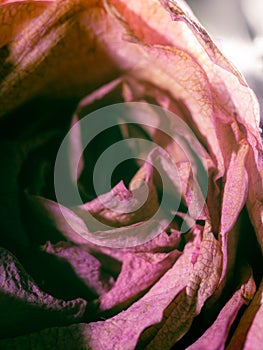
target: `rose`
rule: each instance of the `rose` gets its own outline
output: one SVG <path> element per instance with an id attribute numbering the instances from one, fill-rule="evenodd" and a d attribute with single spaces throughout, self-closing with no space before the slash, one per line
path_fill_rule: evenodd
<path id="1" fill-rule="evenodd" d="M 2 248 L 1 267 L 3 304 L 6 309 L 2 337 L 20 337 L 2 341 L 2 347 L 34 348 L 38 342 L 46 342 L 50 348 L 90 348 L 94 349 L 137 348 L 170 349 L 176 342 L 178 347 L 207 348 L 224 347 L 227 341 L 229 348 L 259 348 L 261 307 L 255 312 L 262 294 L 259 246 L 262 247 L 261 203 L 262 199 L 262 146 L 259 135 L 257 101 L 241 76 L 222 55 L 185 5 L 180 2 L 128 2 L 115 1 L 105 2 L 58 1 L 5 3 L 0 6 L 3 26 L 2 58 L 1 109 L 2 115 L 15 111 L 2 121 L 3 138 L 1 151 L 4 185 L 2 191 L 3 208 L 1 214 L 3 232 L 2 245 L 18 257 L 27 273 L 13 255 Z M 69 117 L 76 101 L 89 92 L 93 92 L 79 104 L 72 124 L 100 107 L 122 101 L 150 102 L 169 110 L 186 122 L 204 149 L 204 157 L 200 156 L 201 163 L 207 161 L 209 179 L 206 205 L 194 220 L 188 210 L 193 202 L 193 164 L 177 143 L 161 131 L 159 124 L 154 128 L 126 125 L 121 128 L 122 135 L 153 140 L 168 154 L 180 174 L 182 203 L 170 228 L 142 245 L 117 249 L 94 245 L 77 233 L 88 211 L 105 224 L 123 227 L 149 220 L 159 203 L 158 192 L 162 192 L 161 182 L 153 167 L 139 163 L 129 164 L 139 169 L 130 185 L 135 190 L 141 188 L 135 180 L 146 181 L 151 190 L 148 199 L 139 211 L 127 215 L 105 208 L 102 197 L 89 201 L 93 193 L 90 169 L 95 165 L 99 154 L 120 139 L 121 134 L 116 127 L 108 131 L 108 137 L 97 135 L 74 173 L 74 157 L 81 146 L 81 135 L 71 134 L 69 171 L 65 176 L 75 173 L 80 189 L 86 205 L 61 210 L 50 185 L 56 154 L 69 126 Z M 131 194 L 121 182 L 106 198 L 109 202 L 117 196 L 128 201 Z M 123 179 L 130 184 L 130 171 L 115 173 L 114 181 Z M 181 235 L 179 218 L 189 225 L 190 232 Z M 21 110 L 14 110 L 23 102 L 31 100 L 41 96 L 37 102 L 31 102 Z M 240 320 L 239 308 L 251 301 Z M 162 172 L 161 180 L 170 175 L 173 180 L 174 172 Z M 42 329 L 70 324 L 70 327 Z M 14 119 L 21 127 L 14 129 Z M 234 332 L 229 332 L 236 318 Z M 158 159 L 164 162 L 166 153 Z M 154 112 L 149 103 L 150 115 Z"/>

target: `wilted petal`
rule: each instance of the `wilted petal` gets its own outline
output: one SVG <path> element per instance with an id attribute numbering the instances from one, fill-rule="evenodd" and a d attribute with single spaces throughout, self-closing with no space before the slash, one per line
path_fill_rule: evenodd
<path id="1" fill-rule="evenodd" d="M 227 338 L 229 334 L 230 329 L 241 307 L 251 301 L 254 295 L 256 287 L 252 276 L 250 276 L 249 280 L 242 285 L 239 290 L 237 290 L 223 308 L 215 321 L 199 339 L 193 344 L 186 349 L 191 350 L 208 350 L 212 348 L 215 349 L 224 349 Z"/>
<path id="2" fill-rule="evenodd" d="M 8 0 L 4 0 L 0 2 L 0 33 L 1 31 L 0 47 L 4 46 L 7 43 L 16 35 L 26 27 L 30 22 L 41 14 L 45 8 L 54 0 L 32 0 L 24 1 Z"/>
<path id="3" fill-rule="evenodd" d="M 261 347 L 263 338 L 262 335 L 262 326 L 263 328 L 262 321 L 263 312 L 262 301 L 262 283 L 256 295 L 254 300 L 253 305 L 251 305 L 252 310 L 248 311 L 248 316 L 250 311 L 254 312 L 253 311 L 253 309 L 258 308 L 252 323 L 247 334 L 246 340 L 244 345 L 244 349 L 248 350 L 252 349 L 256 349 Z"/>
<path id="4" fill-rule="evenodd" d="M 173 265 L 175 261 L 180 255 L 179 251 L 175 250 L 169 253 L 126 253 L 123 258 L 122 265 L 122 269 L 114 286 L 111 290 L 100 298 L 100 309 L 103 310 L 114 308 L 120 309 L 142 296 L 145 291 L 149 288 Z"/>
<path id="5" fill-rule="evenodd" d="M 145 191 L 137 182 L 138 188 L 133 188 L 132 192 L 126 188 L 123 182 L 121 182 L 114 187 L 109 193 L 102 195 L 90 202 L 84 204 L 73 209 L 73 211 L 79 215 L 83 220 L 87 217 L 86 223 L 89 225 L 90 218 L 84 213 L 89 213 L 98 220 L 98 226 L 97 230 L 99 230 L 100 222 L 113 227 L 120 227 L 129 225 L 146 220 L 154 214 L 158 207 L 157 195 L 154 187 L 152 181 L 148 181 L 149 187 L 148 191 L 149 195 L 143 205 L 140 203 Z M 97 228 L 89 228 L 94 232 Z"/>
<path id="6" fill-rule="evenodd" d="M 3 191 L 8 207 L 3 213 L 13 210 L 8 197 L 9 192 L 16 199 L 15 207 L 23 207 L 22 218 L 31 232 L 31 236 L 24 235 L 18 208 L 14 213 L 15 224 L 9 227 L 19 229 L 17 235 L 31 247 L 30 242 L 46 244 L 43 249 L 57 257 L 57 261 L 66 260 L 78 278 L 100 298 L 94 302 L 94 320 L 101 316 L 101 321 L 61 328 L 52 328 L 14 339 L 4 340 L 0 346 L 7 348 L 21 347 L 28 348 L 45 347 L 45 339 L 50 339 L 47 346 L 55 348 L 129 349 L 169 349 L 189 331 L 197 315 L 203 316 L 215 309 L 214 322 L 192 347 L 214 346 L 223 347 L 230 329 L 244 300 L 252 298 L 255 287 L 251 278 L 244 288 L 237 290 L 239 285 L 247 281 L 243 267 L 251 258 L 243 245 L 251 241 L 255 230 L 259 244 L 263 248 L 263 202 L 262 179 L 263 172 L 262 145 L 259 132 L 259 114 L 257 100 L 242 77 L 219 51 L 183 1 L 121 0 L 95 1 L 61 0 L 43 2 L 31 1 L 1 2 L 0 17 L 9 9 L 14 11 L 14 22 L 10 16 L 6 17 L 10 25 L 10 36 L 4 28 L 3 40 L 0 92 L 1 116 L 37 96 L 82 99 L 71 122 L 75 124 L 88 113 L 108 104 L 119 102 L 145 102 L 149 117 L 156 121 L 154 127 L 128 126 L 116 126 L 118 136 L 112 133 L 97 142 L 99 150 L 87 151 L 77 165 L 78 155 L 82 148 L 81 129 L 72 134 L 68 165 L 69 174 L 63 174 L 79 184 L 85 201 L 83 205 L 59 203 L 41 193 L 41 180 L 25 185 L 21 180 L 20 167 L 27 157 L 27 151 L 16 169 L 14 148 L 10 154 L 11 160 L 4 176 L 12 169 L 10 180 L 13 191 Z M 161 146 L 151 150 L 145 162 L 138 161 L 127 178 L 116 181 L 112 190 L 103 191 L 94 199 L 95 191 L 91 185 L 94 160 L 107 147 L 123 137 L 152 140 Z M 159 130 L 164 121 L 153 109 L 151 102 L 171 111 L 188 124 L 194 134 L 184 136 L 190 148 L 195 148 L 194 140 L 198 139 L 204 152 L 199 158 L 201 165 L 208 164 L 208 192 L 205 204 L 202 191 L 195 191 L 194 172 L 185 152 L 169 137 Z M 259 303 L 262 292 L 261 287 L 244 314 L 250 316 L 246 320 L 242 318 L 229 346 L 260 346 L 261 310 Z M 46 309 L 45 296 L 32 282 L 26 284 L 24 305 L 27 309 L 29 299 L 41 309 L 39 294 Z M 158 209 L 160 198 L 168 193 L 170 197 L 161 215 L 148 220 Z M 86 302 L 80 298 L 77 311 L 82 316 L 70 315 L 70 322 L 79 322 L 86 309 Z M 168 180 L 169 185 L 165 190 L 150 161 L 160 165 L 163 180 Z M 137 205 L 144 193 L 143 183 L 147 184 L 150 191 L 144 205 L 138 210 Z M 189 232 L 185 234 L 177 218 L 191 223 Z M 253 226 L 245 232 L 246 209 Z M 176 132 L 176 118 L 170 118 L 169 130 Z M 60 118 L 59 132 L 66 129 L 67 122 Z M 77 336 L 71 344 L 68 332 L 72 332 Z M 37 144 L 30 126 L 32 143 Z M 105 266 L 109 272 L 105 275 L 100 273 Z M 174 216 L 171 222 L 166 218 L 171 212 Z M 17 18 L 17 9 L 21 10 L 21 19 Z M 8 233 L 9 223 L 5 222 L 4 228 Z M 61 301 L 64 308 L 71 302 Z M 25 7 L 33 14 L 25 15 Z M 102 171 L 98 179 L 105 179 Z M 251 267 L 258 270 L 252 260 Z M 36 297 L 31 290 L 37 288 Z M 51 119 L 50 131 L 54 129 Z M 64 324 L 58 322 L 47 326 Z M 86 173 L 88 184 L 84 184 Z"/>
<path id="7" fill-rule="evenodd" d="M 144 329 L 153 324 L 160 322 L 163 316 L 163 311 L 169 304 L 186 286 L 189 266 L 189 260 L 193 246 L 189 246 L 181 257 L 179 257 L 173 268 L 169 270 L 147 294 L 129 308 L 110 319 L 83 325 L 77 325 L 72 328 L 55 328 L 37 333 L 33 333 L 28 336 L 2 341 L 1 345 L 6 347 L 25 346 L 30 349 L 44 341 L 43 337 L 49 338 L 49 346 L 56 344 L 58 349 L 65 344 L 63 340 L 65 333 L 71 330 L 75 334 L 81 334 L 78 338 L 82 339 L 83 343 L 77 340 L 76 344 L 85 344 L 86 348 L 91 348 L 95 350 L 104 349 L 125 348 L 134 349 L 141 333 Z"/>
<path id="8" fill-rule="evenodd" d="M 255 349 L 260 346 L 258 341 L 261 334 L 261 332 L 257 333 L 258 331 L 257 329 L 255 333 L 254 332 L 255 329 L 254 326 L 251 334 L 249 338 L 249 342 L 246 342 L 246 340 L 254 322 L 253 320 L 259 311 L 261 302 L 262 292 L 262 282 L 254 297 L 250 304 L 244 313 L 238 325 L 228 346 L 227 345 L 227 350 L 234 350 L 240 348 L 245 348 L 245 342 L 248 349 Z M 257 327 L 257 322 L 255 322 L 255 327 Z"/>
<path id="9" fill-rule="evenodd" d="M 220 233 L 223 235 L 229 232 L 233 227 L 237 219 L 239 214 L 243 207 L 245 203 L 247 195 L 248 179 L 247 172 L 245 166 L 245 162 L 248 152 L 248 145 L 245 143 L 240 145 L 240 147 L 237 152 L 238 153 L 232 155 L 226 175 L 226 182 L 224 188 L 224 195 L 222 205 L 221 224 L 220 229 Z"/>
<path id="10" fill-rule="evenodd" d="M 94 256 L 89 253 L 83 249 L 68 242 L 61 242 L 53 246 L 49 241 L 43 248 L 43 250 L 60 258 L 70 263 L 76 274 L 87 286 L 94 293 L 98 295 L 104 294 L 111 289 L 114 284 L 114 280 L 112 276 L 108 275 L 103 269 L 102 263 Z"/>
<path id="11" fill-rule="evenodd" d="M 77 0 L 55 1 L 39 16 L 37 20 L 25 28 L 22 35 L 17 37 L 5 47 L 4 63 L 1 68 L 1 91 L 0 95 L 1 105 L 1 114 L 13 109 L 28 99 L 38 94 L 53 96 L 83 96 L 87 91 L 116 76 L 118 69 L 110 60 L 106 66 L 103 62 L 108 61 L 108 54 L 103 46 L 103 41 L 98 44 L 96 28 L 100 28 L 100 34 L 108 29 L 111 35 L 112 24 L 108 20 L 103 9 L 96 6 L 96 2 L 89 2 L 87 12 L 85 9 L 86 5 Z M 89 23 L 83 26 L 79 23 Z M 57 81 L 62 81 L 59 87 Z M 89 73 L 83 75 L 84 71 Z"/>
<path id="12" fill-rule="evenodd" d="M 247 158 L 247 168 L 250 174 L 248 181 L 248 189 L 247 206 L 249 215 L 254 227 L 261 249 L 263 249 L 263 195 L 262 191 L 263 183 L 263 169 L 262 150 L 260 149 L 253 152 L 251 149 Z"/>
<path id="13" fill-rule="evenodd" d="M 0 283 L 1 305 L 1 337 L 5 337 L 18 335 L 46 327 L 51 326 L 67 324 L 74 322 L 78 322 L 82 320 L 86 309 L 87 302 L 80 298 L 74 300 L 68 301 L 57 299 L 41 290 L 35 283 L 12 254 L 1 247 Z"/>

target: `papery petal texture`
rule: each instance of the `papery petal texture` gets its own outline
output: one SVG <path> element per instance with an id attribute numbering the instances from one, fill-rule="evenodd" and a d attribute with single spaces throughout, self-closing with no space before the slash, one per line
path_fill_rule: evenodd
<path id="1" fill-rule="evenodd" d="M 259 349 L 262 342 L 262 312 L 263 185 L 263 150 L 259 125 L 259 111 L 257 99 L 243 77 L 220 51 L 183 0 L 129 0 L 57 0 L 37 1 L 0 1 L 0 126 L 1 198 L 0 219 L 1 223 L 0 308 L 3 312 L 0 347 L 4 349 L 168 349 Z M 117 122 L 106 130 L 94 134 L 90 143 L 86 145 L 86 135 L 81 123 L 99 110 L 104 110 L 102 125 L 112 118 L 105 108 L 118 105 L 133 106 L 137 104 L 143 105 L 143 117 L 130 108 L 128 122 L 122 112 L 116 118 Z M 82 203 L 59 201 L 56 185 L 57 158 L 65 139 L 69 141 L 63 159 L 66 165 L 59 180 L 66 195 L 75 183 Z M 94 175 L 98 162 L 108 149 L 119 142 L 132 159 L 120 162 L 112 174 L 107 188 L 108 170 L 119 154 L 104 159 L 104 168 Z M 154 146 L 150 148 L 139 147 L 136 139 Z M 189 132 L 182 132 L 179 121 L 188 127 Z M 96 182 L 105 185 L 101 191 L 97 191 Z M 205 176 L 198 177 L 200 168 Z M 167 205 L 161 206 L 164 197 Z"/>

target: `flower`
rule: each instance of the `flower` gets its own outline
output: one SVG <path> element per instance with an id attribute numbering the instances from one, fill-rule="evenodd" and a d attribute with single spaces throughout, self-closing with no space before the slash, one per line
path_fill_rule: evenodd
<path id="1" fill-rule="evenodd" d="M 2 321 L 0 346 L 6 349 L 20 348 L 129 349 L 170 349 L 175 343 L 178 348 L 202 349 L 229 348 L 258 348 L 261 341 L 262 249 L 262 148 L 257 100 L 241 75 L 220 52 L 183 1 L 88 1 L 66 0 L 62 1 L 4 1 L 0 5 L 2 58 L 0 90 L 1 120 L 2 207 L 0 214 L 2 227 L 1 250 L 1 303 L 5 311 Z M 77 185 L 83 204 L 75 202 L 74 189 Z M 120 161 L 113 173 L 108 170 L 116 160 Z M 110 189 L 104 183 L 111 174 Z M 102 186 L 97 197 L 97 185 Z M 111 111 L 117 118 L 112 122 Z"/>

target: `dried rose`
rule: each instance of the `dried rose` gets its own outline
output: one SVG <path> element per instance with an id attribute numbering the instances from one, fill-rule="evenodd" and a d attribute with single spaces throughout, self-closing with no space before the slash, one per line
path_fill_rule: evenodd
<path id="1" fill-rule="evenodd" d="M 262 145 L 259 132 L 259 114 L 257 101 L 243 78 L 220 52 L 183 1 L 88 1 L 67 0 L 63 1 L 4 1 L 0 2 L 1 34 L 0 106 L 1 120 L 2 208 L 0 212 L 2 228 L 1 302 L 9 312 L 2 319 L 2 335 L 1 348 L 16 348 L 132 349 L 170 349 L 175 343 L 177 348 L 204 349 L 226 348 L 259 348 L 261 342 L 262 286 L 261 251 L 263 246 L 262 211 Z M 82 143 L 81 127 L 70 134 L 68 172 L 63 173 L 62 184 L 77 183 L 85 204 L 64 208 L 57 203 L 52 180 L 57 151 L 69 127 L 80 123 L 87 114 L 104 106 L 120 102 L 137 102 L 146 106 L 150 120 L 157 120 L 155 126 L 143 127 L 137 117 L 138 123 L 117 125 L 101 134 L 97 133 L 76 167 L 76 162 Z M 160 146 L 151 150 L 144 161 L 134 161 L 114 173 L 112 190 L 96 198 L 92 182 L 92 172 L 101 154 L 117 141 L 130 138 L 148 140 Z M 160 195 L 165 196 L 164 180 L 169 182 L 169 195 L 174 199 L 179 193 L 181 200 L 179 207 L 168 207 L 175 212 L 173 221 L 150 240 L 117 249 L 112 246 L 95 245 L 90 240 L 91 235 L 104 233 L 96 226 L 98 222 L 111 227 L 104 236 L 115 237 L 115 243 L 129 232 L 140 238 L 143 233 L 142 224 L 150 222 L 160 203 Z M 207 163 L 208 189 L 204 204 L 194 188 L 195 169 L 183 149 L 161 130 L 165 121 L 152 105 L 159 106 L 174 113 L 175 117 L 168 118 L 168 129 L 176 132 L 177 120 L 183 120 L 194 133 L 185 135 L 185 142 L 195 150 L 195 139 L 201 146 L 200 164 Z M 141 191 L 145 182 L 150 190 L 143 207 L 131 213 L 115 209 L 137 206 L 133 196 Z M 158 175 L 151 163 L 155 159 L 163 173 Z M 24 268 L 17 261 L 13 254 L 17 256 Z M 96 219 L 94 226 L 90 215 Z"/>

